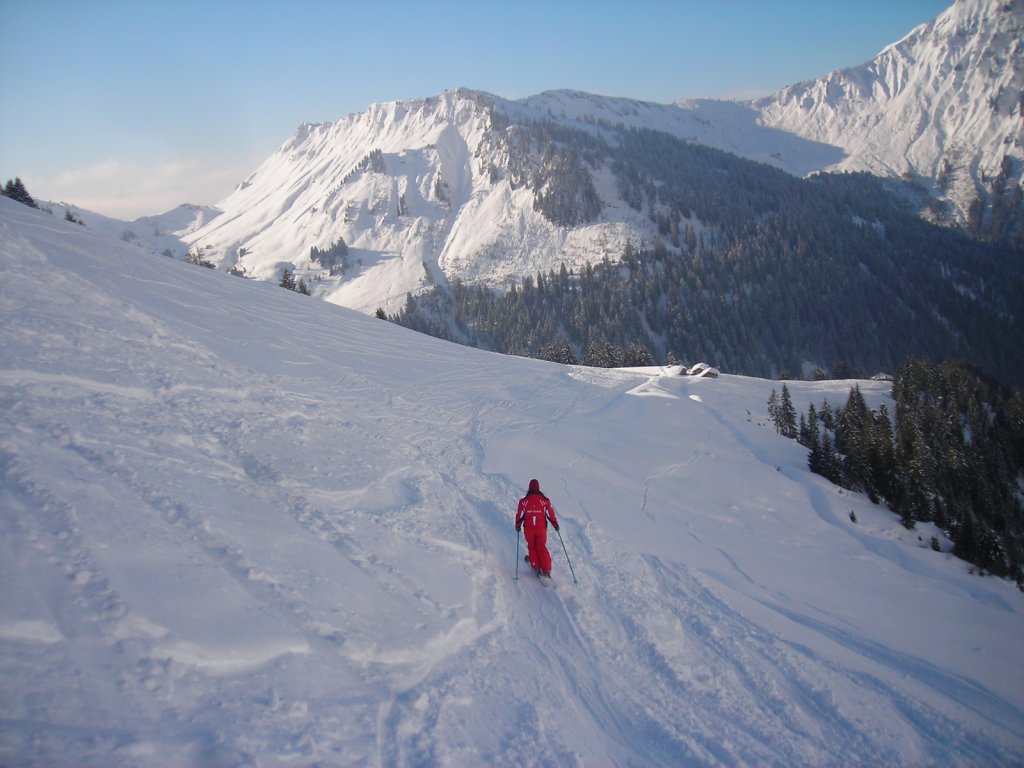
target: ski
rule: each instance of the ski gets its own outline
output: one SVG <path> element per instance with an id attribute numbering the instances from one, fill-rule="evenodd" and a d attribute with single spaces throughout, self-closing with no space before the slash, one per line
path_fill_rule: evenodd
<path id="1" fill-rule="evenodd" d="M 553 579 L 550 573 L 545 575 L 542 571 L 531 566 L 535 576 L 545 586 L 553 585 Z M 530 564 L 529 556 L 528 555 L 523 558 L 524 563 Z M 518 574 L 513 579 L 518 582 Z"/>

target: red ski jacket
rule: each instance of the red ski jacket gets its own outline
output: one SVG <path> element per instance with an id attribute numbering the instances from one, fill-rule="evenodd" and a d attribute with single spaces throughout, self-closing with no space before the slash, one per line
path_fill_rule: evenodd
<path id="1" fill-rule="evenodd" d="M 531 490 L 519 501 L 515 523 L 518 531 L 521 525 L 525 525 L 527 537 L 540 527 L 546 528 L 549 519 L 557 531 L 559 526 L 553 506 L 547 497 L 538 490 Z"/>

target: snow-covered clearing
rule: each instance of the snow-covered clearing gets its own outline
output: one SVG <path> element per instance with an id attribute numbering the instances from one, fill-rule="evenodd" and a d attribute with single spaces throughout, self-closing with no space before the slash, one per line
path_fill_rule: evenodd
<path id="1" fill-rule="evenodd" d="M 806 472 L 804 451 L 766 425 L 766 400 L 775 382 L 735 377 L 692 379 L 657 371 L 597 371 L 500 356 L 444 343 L 308 297 L 155 256 L 0 198 L 0 764 L 21 766 L 216 765 L 688 765 L 1008 765 L 1024 763 L 1024 598 L 1011 584 L 969 575 L 963 563 L 928 548 L 931 531 L 906 532 L 891 514 Z M 579 584 L 574 584 L 557 535 L 550 539 L 556 578 L 548 587 L 516 567 L 515 504 L 533 476 L 553 500 Z M 825 397 L 843 404 L 852 382 L 789 383 L 798 409 Z M 861 382 L 871 406 L 887 398 L 889 384 Z"/>

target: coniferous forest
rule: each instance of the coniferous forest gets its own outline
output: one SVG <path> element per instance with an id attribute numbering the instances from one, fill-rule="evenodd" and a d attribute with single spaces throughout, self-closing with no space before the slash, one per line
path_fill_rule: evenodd
<path id="1" fill-rule="evenodd" d="M 920 522 L 932 522 L 947 535 L 957 556 L 975 565 L 980 572 L 1013 578 L 1024 589 L 1024 511 L 1020 483 L 1024 469 L 1024 392 L 1003 387 L 962 362 L 949 361 L 939 365 L 915 358 L 902 364 L 893 380 L 894 420 L 884 403 L 878 410 L 869 410 L 858 387 L 853 387 L 845 404 L 811 403 L 806 414 L 797 415 L 784 384 L 781 397 L 773 390 L 767 408 L 777 430 L 808 448 L 808 468 L 842 487 L 866 493 L 874 503 L 887 503 L 908 529 Z M 942 548 L 937 538 L 930 543 L 934 549 Z"/>

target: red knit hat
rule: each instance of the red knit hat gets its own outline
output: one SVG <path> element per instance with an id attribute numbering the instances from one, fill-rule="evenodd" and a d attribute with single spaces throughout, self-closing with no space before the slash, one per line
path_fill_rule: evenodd
<path id="1" fill-rule="evenodd" d="M 532 479 L 529 484 L 529 490 L 532 492 L 539 492 L 540 488 L 539 481 L 535 479 Z"/>

